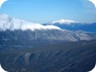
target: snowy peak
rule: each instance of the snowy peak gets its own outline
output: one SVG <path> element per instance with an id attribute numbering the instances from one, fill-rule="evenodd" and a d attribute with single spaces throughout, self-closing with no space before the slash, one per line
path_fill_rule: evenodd
<path id="1" fill-rule="evenodd" d="M 60 19 L 60 20 L 53 21 L 51 24 L 59 23 L 60 24 L 68 24 L 75 23 L 79 23 L 77 21 L 71 20 Z"/>
<path id="2" fill-rule="evenodd" d="M 34 23 L 23 20 L 17 19 L 18 18 L 13 18 L 5 14 L 1 14 L 0 17 L 0 30 L 4 30 L 4 31 L 8 29 L 13 30 L 19 30 L 17 29 L 25 30 L 29 30 L 27 29 L 34 31 L 32 30 L 36 30 L 40 29 L 38 30 L 42 29 L 46 30 L 47 29 L 57 29 L 62 30 L 58 27 L 53 25 L 48 25 L 44 26 L 44 25 L 38 23 Z"/>

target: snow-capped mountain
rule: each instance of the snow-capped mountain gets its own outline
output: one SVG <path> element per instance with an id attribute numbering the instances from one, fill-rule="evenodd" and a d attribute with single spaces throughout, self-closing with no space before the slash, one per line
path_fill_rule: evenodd
<path id="1" fill-rule="evenodd" d="M 5 14 L 1 14 L 3 15 L 0 15 L 0 29 L 3 30 L 8 30 L 6 29 L 13 30 L 19 30 L 17 29 L 25 30 L 29 30 L 27 29 L 33 30 L 31 31 L 38 29 L 36 30 L 42 29 L 46 29 L 44 30 L 49 29 L 61 29 L 58 27 L 53 25 L 49 25 L 45 26 L 41 24 L 37 23 L 34 23 L 23 20 L 18 19 L 14 18 L 11 17 Z"/>
<path id="2" fill-rule="evenodd" d="M 81 30 L 89 32 L 96 32 L 96 23 L 81 23 L 77 21 L 72 20 L 68 20 L 62 19 L 60 20 L 52 21 L 52 22 L 44 24 L 45 25 L 52 25 L 60 27 L 62 29 L 75 30 L 73 31 L 80 30 Z"/>
<path id="3" fill-rule="evenodd" d="M 0 42 L 2 42 L 2 45 L 6 45 L 4 44 L 11 45 L 24 45 L 22 46 L 27 45 L 31 46 L 29 45 L 45 44 L 51 43 L 62 42 L 74 41 L 87 40 L 92 40 L 96 39 L 96 35 L 95 33 L 91 33 L 82 31 L 75 31 L 65 30 L 64 28 L 64 30 L 57 26 L 51 25 L 43 25 L 38 23 L 34 23 L 23 20 L 18 19 L 10 17 L 8 15 L 2 14 L 4 15 L 0 15 Z"/>
<path id="4" fill-rule="evenodd" d="M 67 24 L 78 23 L 77 21 L 71 20 L 59 19 L 61 20 L 57 20 L 50 23 L 51 24 L 57 24 L 55 23 L 63 24 Z"/>

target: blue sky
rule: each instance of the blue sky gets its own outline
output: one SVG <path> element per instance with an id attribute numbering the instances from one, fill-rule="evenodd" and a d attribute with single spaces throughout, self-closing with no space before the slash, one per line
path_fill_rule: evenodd
<path id="1" fill-rule="evenodd" d="M 10 16 L 18 18 L 23 19 L 34 22 L 42 23 L 49 22 L 56 20 L 62 19 L 75 20 L 81 22 L 96 22 L 96 9 L 94 5 L 90 2 L 87 0 L 9 0 L 3 4 L 0 10 L 1 15 L 3 13 L 10 15 L 8 16 Z"/>

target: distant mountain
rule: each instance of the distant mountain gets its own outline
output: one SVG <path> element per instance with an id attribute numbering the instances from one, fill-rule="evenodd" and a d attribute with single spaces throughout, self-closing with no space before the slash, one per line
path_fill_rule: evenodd
<path id="1" fill-rule="evenodd" d="M 72 31 L 81 30 L 89 32 L 96 32 L 96 23 L 81 23 L 76 21 L 70 20 L 66 20 L 63 19 L 55 21 L 48 23 L 43 25 L 52 25 L 57 26 L 63 29 L 74 30 Z"/>
<path id="2" fill-rule="evenodd" d="M 55 23 L 64 24 L 68 24 L 77 23 L 79 22 L 72 20 L 68 20 L 63 19 L 55 21 L 54 21 L 49 24 L 57 24 Z"/>

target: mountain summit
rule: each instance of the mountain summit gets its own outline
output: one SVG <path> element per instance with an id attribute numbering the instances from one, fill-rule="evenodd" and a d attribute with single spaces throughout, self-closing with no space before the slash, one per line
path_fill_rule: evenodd
<path id="1" fill-rule="evenodd" d="M 78 23 L 77 21 L 72 20 L 60 19 L 61 20 L 57 20 L 50 23 L 53 24 L 58 23 L 61 24 L 67 24 Z"/>
<path id="2" fill-rule="evenodd" d="M 96 23 L 81 23 L 73 20 L 69 20 L 62 19 L 55 21 L 54 21 L 47 23 L 43 24 L 46 25 L 52 25 L 60 27 L 62 29 L 73 30 L 74 31 L 81 30 L 89 32 L 95 32 L 96 34 Z"/>
<path id="3" fill-rule="evenodd" d="M 46 29 L 44 30 L 49 29 L 61 29 L 58 27 L 53 25 L 49 25 L 45 26 L 41 24 L 37 23 L 27 22 L 29 21 L 22 20 L 15 18 L 13 18 L 5 14 L 1 14 L 0 17 L 0 29 L 3 30 L 8 30 L 6 29 L 15 30 L 19 30 L 17 29 L 25 30 L 29 30 L 27 29 L 34 31 L 32 30 L 36 30 L 37 28 L 37 30 L 42 29 Z"/>

